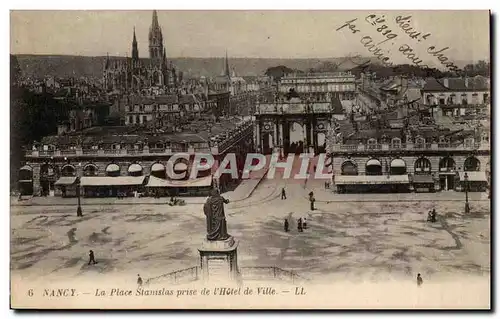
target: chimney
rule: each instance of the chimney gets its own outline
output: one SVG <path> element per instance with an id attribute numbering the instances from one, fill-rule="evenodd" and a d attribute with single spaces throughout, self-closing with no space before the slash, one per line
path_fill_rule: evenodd
<path id="1" fill-rule="evenodd" d="M 449 88 L 449 82 L 448 78 L 445 78 L 443 81 L 444 86 L 447 88 Z"/>

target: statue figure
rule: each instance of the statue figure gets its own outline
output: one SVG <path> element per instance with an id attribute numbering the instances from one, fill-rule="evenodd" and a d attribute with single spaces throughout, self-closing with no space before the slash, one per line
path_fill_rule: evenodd
<path id="1" fill-rule="evenodd" d="M 219 193 L 217 189 L 213 189 L 209 197 L 204 205 L 204 213 L 206 217 L 207 227 L 207 240 L 211 241 L 224 240 L 228 239 L 230 236 L 227 232 L 227 226 L 224 211 L 224 204 L 228 204 L 230 201 L 222 197 Z"/>

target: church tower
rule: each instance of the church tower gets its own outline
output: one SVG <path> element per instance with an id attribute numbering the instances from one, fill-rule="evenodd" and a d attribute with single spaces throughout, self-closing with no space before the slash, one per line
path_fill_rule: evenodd
<path id="1" fill-rule="evenodd" d="M 152 24 L 149 31 L 149 55 L 150 59 L 154 62 L 162 62 L 164 50 L 163 45 L 163 38 L 161 29 L 158 22 L 157 11 L 153 10 Z"/>
<path id="2" fill-rule="evenodd" d="M 136 37 L 135 28 L 135 26 L 133 32 L 132 50 L 132 61 L 134 61 L 134 62 L 139 60 L 138 46 Z"/>

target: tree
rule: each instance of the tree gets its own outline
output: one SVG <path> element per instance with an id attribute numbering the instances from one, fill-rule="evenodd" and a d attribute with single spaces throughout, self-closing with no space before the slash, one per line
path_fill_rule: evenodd
<path id="1" fill-rule="evenodd" d="M 272 67 L 268 68 L 264 74 L 270 77 L 271 77 L 277 82 L 283 77 L 288 74 L 290 74 L 294 72 L 294 70 L 282 65 L 274 67 Z"/>

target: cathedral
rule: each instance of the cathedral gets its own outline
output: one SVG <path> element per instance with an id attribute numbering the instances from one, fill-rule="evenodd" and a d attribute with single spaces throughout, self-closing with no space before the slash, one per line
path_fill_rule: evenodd
<path id="1" fill-rule="evenodd" d="M 138 46 L 134 27 L 133 36 L 131 57 L 124 59 L 110 60 L 108 55 L 105 61 L 103 79 L 104 86 L 107 92 L 124 93 L 139 93 L 146 88 L 157 87 L 169 91 L 177 86 L 177 78 L 176 71 L 172 64 L 167 62 L 166 49 L 163 43 L 163 37 L 161 28 L 158 22 L 157 10 L 153 10 L 152 23 L 149 32 L 149 59 L 140 60 L 139 55 Z"/>

